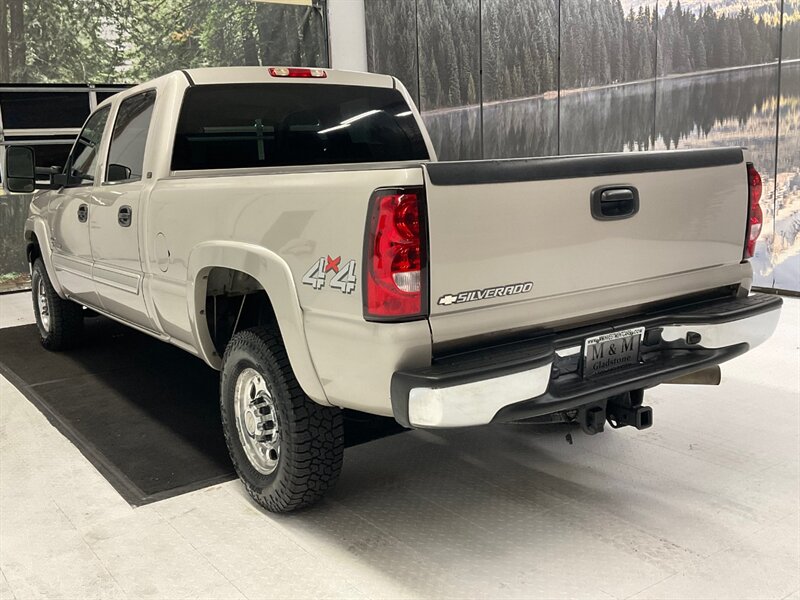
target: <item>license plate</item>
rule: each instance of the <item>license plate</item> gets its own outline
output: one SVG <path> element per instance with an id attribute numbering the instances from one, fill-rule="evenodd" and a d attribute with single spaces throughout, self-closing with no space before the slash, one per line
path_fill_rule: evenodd
<path id="1" fill-rule="evenodd" d="M 584 347 L 583 377 L 591 377 L 602 373 L 639 363 L 640 345 L 645 328 L 638 327 L 621 331 L 601 335 L 586 339 Z"/>

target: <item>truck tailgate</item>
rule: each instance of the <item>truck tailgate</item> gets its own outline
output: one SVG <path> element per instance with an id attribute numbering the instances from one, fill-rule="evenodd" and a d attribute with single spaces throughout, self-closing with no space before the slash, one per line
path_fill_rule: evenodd
<path id="1" fill-rule="evenodd" d="M 424 165 L 430 240 L 429 261 L 431 324 L 434 343 L 478 335 L 496 333 L 585 317 L 737 283 L 749 277 L 749 265 L 741 265 L 748 207 L 747 175 L 741 148 L 525 159 L 432 163 Z"/>

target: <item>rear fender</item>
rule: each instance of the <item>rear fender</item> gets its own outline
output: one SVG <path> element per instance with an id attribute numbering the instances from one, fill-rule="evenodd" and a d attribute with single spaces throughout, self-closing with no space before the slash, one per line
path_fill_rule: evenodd
<path id="1" fill-rule="evenodd" d="M 276 254 L 262 247 L 233 241 L 210 241 L 198 245 L 191 252 L 188 263 L 188 280 L 192 288 L 188 294 L 189 316 L 197 348 L 206 362 L 216 369 L 221 369 L 223 359 L 216 352 L 204 315 L 207 281 L 205 277 L 212 268 L 221 267 L 243 272 L 254 278 L 266 292 L 272 305 L 291 366 L 300 385 L 306 394 L 319 403 L 329 404 L 315 369 L 308 347 L 299 300 L 291 272 L 287 264 Z"/>

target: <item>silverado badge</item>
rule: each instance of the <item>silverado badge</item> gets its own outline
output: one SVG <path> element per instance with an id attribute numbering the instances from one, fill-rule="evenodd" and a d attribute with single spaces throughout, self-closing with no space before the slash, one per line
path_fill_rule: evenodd
<path id="1" fill-rule="evenodd" d="M 446 294 L 438 299 L 437 305 L 445 306 L 508 296 L 526 293 L 530 292 L 533 287 L 533 282 L 526 282 L 514 284 L 504 285 L 476 290 L 465 291 L 453 294 Z"/>

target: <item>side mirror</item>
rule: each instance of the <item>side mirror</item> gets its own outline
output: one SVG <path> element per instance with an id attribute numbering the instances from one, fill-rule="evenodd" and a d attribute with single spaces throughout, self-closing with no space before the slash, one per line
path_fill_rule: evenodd
<path id="1" fill-rule="evenodd" d="M 55 167 L 50 167 L 49 177 L 50 181 L 49 187 L 52 189 L 58 189 L 75 185 L 80 185 L 83 181 L 80 177 L 72 176 L 65 172 L 62 172 L 62 168 L 53 166 Z"/>
<path id="2" fill-rule="evenodd" d="M 37 189 L 59 189 L 53 185 L 53 175 L 59 173 L 63 170 L 64 167 L 52 166 L 50 167 L 36 167 L 36 185 Z"/>
<path id="3" fill-rule="evenodd" d="M 132 171 L 129 167 L 122 165 L 113 163 L 108 166 L 107 182 L 113 182 L 124 181 L 131 178 Z"/>
<path id="4" fill-rule="evenodd" d="M 5 163 L 5 172 L 6 180 L 5 184 L 8 191 L 18 193 L 33 193 L 36 187 L 35 158 L 33 148 L 24 146 L 8 146 L 6 150 Z"/>

